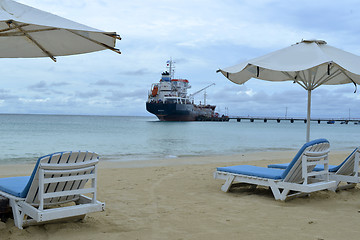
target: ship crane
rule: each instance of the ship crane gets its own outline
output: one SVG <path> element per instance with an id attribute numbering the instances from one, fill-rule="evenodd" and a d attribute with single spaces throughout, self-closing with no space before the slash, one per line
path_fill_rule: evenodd
<path id="1" fill-rule="evenodd" d="M 196 92 L 189 95 L 190 98 L 193 98 L 193 96 L 201 92 L 214 85 L 216 84 L 214 83 L 211 84 L 197 91 Z M 204 105 L 206 105 L 206 90 L 204 93 Z"/>

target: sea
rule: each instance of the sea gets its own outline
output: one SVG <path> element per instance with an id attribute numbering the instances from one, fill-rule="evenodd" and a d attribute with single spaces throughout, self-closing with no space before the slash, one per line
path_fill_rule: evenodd
<path id="1" fill-rule="evenodd" d="M 252 122 L 244 120 L 240 122 L 233 120 L 226 122 L 160 122 L 154 117 L 97 116 L 40 115 L 4 114 L 0 114 L 0 130 L 1 134 L 0 147 L 0 164 L 34 163 L 38 157 L 54 152 L 83 150 L 97 152 L 103 161 L 130 161 L 164 159 L 171 161 L 176 158 L 195 156 L 233 155 L 254 152 L 289 151 L 298 150 L 305 142 L 306 124 L 302 121 L 291 123 L 287 121 L 276 122 L 270 120 L 266 123 L 259 121 Z M 311 122 L 311 139 L 322 138 L 329 139 L 332 150 L 349 151 L 360 144 L 360 126 L 353 123 L 345 124 L 336 123 L 331 124 Z"/>

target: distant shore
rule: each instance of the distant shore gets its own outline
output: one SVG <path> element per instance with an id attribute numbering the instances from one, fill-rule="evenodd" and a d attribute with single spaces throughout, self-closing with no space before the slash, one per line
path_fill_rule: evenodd
<path id="1" fill-rule="evenodd" d="M 210 156 L 182 158 L 167 160 L 120 162 L 104 161 L 100 162 L 98 189 L 98 199 L 106 203 L 106 211 L 90 214 L 81 222 L 65 222 L 29 227 L 24 230 L 18 230 L 11 219 L 6 223 L 0 223 L 0 239 L 49 239 L 50 235 L 52 240 L 75 239 L 79 240 L 98 239 L 222 239 L 340 239 L 358 239 L 360 231 L 353 223 L 358 221 L 360 208 L 360 188 L 341 191 L 337 193 L 326 191 L 314 193 L 309 197 L 296 199 L 286 202 L 275 201 L 270 190 L 261 187 L 256 190 L 243 189 L 225 193 L 220 190 L 223 181 L 213 179 L 212 174 L 216 167 L 230 165 L 247 164 L 265 166 L 270 163 L 283 163 L 291 160 L 296 152 L 265 152 L 261 153 L 251 153 L 229 156 Z M 0 177 L 17 176 L 31 174 L 34 164 L 17 164 L 15 165 L 1 165 Z M 338 164 L 347 156 L 349 152 L 330 152 L 330 164 Z"/>

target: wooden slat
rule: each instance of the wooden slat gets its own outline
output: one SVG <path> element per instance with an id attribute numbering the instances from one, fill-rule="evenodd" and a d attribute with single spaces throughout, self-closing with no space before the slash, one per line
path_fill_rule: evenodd
<path id="1" fill-rule="evenodd" d="M 69 168 L 72 170 L 45 170 L 45 174 L 52 175 L 72 174 L 72 175 L 76 174 L 80 172 L 88 171 L 92 171 L 94 168 L 95 167 L 90 165 L 94 165 L 95 161 L 90 164 L 87 164 L 85 165 L 89 167 L 84 167 L 76 169 Z"/>
<path id="2" fill-rule="evenodd" d="M 52 161 L 47 163 L 50 164 L 64 164 L 70 162 L 72 158 L 76 157 L 76 155 L 74 155 L 70 152 L 64 152 L 61 156 L 61 158 L 57 161 Z M 49 184 L 48 188 L 46 188 L 45 193 L 51 192 L 55 192 L 62 183 L 53 183 Z M 62 176 L 62 174 L 47 174 L 48 177 L 52 178 L 60 176 Z M 53 199 L 47 199 L 46 203 L 52 203 L 53 201 Z M 40 166 L 41 168 L 41 165 Z"/>
<path id="3" fill-rule="evenodd" d="M 95 160 L 91 160 L 84 162 L 79 162 L 79 161 L 75 163 L 68 163 L 62 164 L 64 163 L 54 164 L 40 164 L 41 168 L 45 169 L 45 170 L 49 169 L 50 170 L 54 170 L 58 169 L 65 170 L 70 170 L 75 169 L 82 168 L 96 164 L 95 162 L 99 161 L 97 159 Z"/>
<path id="4" fill-rule="evenodd" d="M 80 194 L 92 193 L 97 190 L 93 188 L 88 188 L 84 189 L 77 189 L 66 191 L 56 192 L 46 193 L 44 194 L 44 198 L 55 198 L 53 199 L 60 197 L 66 196 L 70 196 Z"/>
<path id="5" fill-rule="evenodd" d="M 68 181 L 79 180 L 86 180 L 90 179 L 95 178 L 95 175 L 93 174 L 83 174 L 85 175 L 70 176 L 66 177 L 64 176 L 60 177 L 48 178 L 44 180 L 44 183 L 64 182 Z"/>
<path id="6" fill-rule="evenodd" d="M 81 152 L 72 152 L 71 155 L 72 155 L 67 164 L 72 164 L 78 162 L 82 157 L 83 153 Z M 59 183 L 58 190 L 59 191 L 65 191 L 63 190 L 67 188 L 66 187 L 73 181 L 63 182 Z M 66 196 L 64 197 L 63 197 L 52 199 L 53 202 L 61 202 L 67 200 L 67 196 Z M 76 173 L 72 173 L 70 172 L 67 174 L 62 175 L 65 176 L 71 176 L 76 175 Z M 77 196 L 73 196 L 73 198 L 75 197 Z M 68 191 L 70 189 L 69 187 Z"/>

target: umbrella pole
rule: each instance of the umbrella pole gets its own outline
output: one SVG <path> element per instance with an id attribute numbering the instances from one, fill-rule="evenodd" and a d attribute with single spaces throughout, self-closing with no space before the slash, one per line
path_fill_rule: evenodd
<path id="1" fill-rule="evenodd" d="M 310 122 L 311 118 L 310 120 L 311 110 L 311 90 L 308 90 L 308 97 L 307 114 L 307 123 L 306 138 L 306 142 L 309 142 L 310 140 Z"/>

